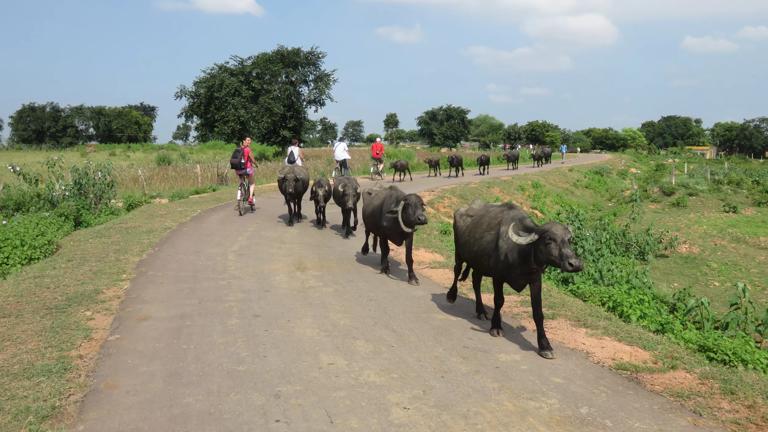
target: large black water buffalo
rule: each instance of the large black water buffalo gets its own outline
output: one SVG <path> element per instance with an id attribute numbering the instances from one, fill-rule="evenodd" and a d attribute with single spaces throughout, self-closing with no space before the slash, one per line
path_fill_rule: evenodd
<path id="1" fill-rule="evenodd" d="M 418 285 L 419 281 L 413 270 L 413 234 L 417 226 L 427 224 L 427 218 L 425 213 L 423 200 L 416 194 L 406 194 L 394 185 L 386 188 L 368 189 L 363 194 L 363 219 L 365 226 L 365 242 L 361 250 L 362 255 L 367 255 L 369 251 L 369 235 L 373 233 L 373 249 L 375 253 L 377 240 L 381 243 L 381 273 L 388 274 L 389 270 L 388 256 L 389 252 L 389 241 L 398 246 L 406 243 L 406 261 L 408 272 L 409 284 Z"/>
<path id="2" fill-rule="evenodd" d="M 542 151 L 543 159 L 543 163 L 546 164 L 551 164 L 552 155 L 552 151 L 551 147 L 547 146 L 545 146 L 540 150 Z"/>
<path id="3" fill-rule="evenodd" d="M 336 177 L 333 189 L 333 201 L 341 208 L 342 216 L 342 228 L 344 231 L 344 238 L 348 238 L 357 228 L 358 222 L 358 216 L 357 205 L 361 195 L 360 187 L 356 178 L 344 176 L 342 177 Z M 354 225 L 351 224 L 352 214 L 354 217 Z"/>
<path id="4" fill-rule="evenodd" d="M 559 223 L 552 222 L 542 225 L 536 225 L 521 208 L 512 203 L 490 204 L 477 200 L 470 205 L 454 212 L 454 231 L 455 253 L 454 280 L 447 294 L 447 300 L 453 304 L 457 296 L 457 284 L 463 263 L 467 265 L 461 277 L 464 281 L 472 268 L 472 281 L 476 299 L 476 311 L 478 318 L 488 317 L 480 294 L 482 276 L 493 277 L 494 307 L 490 332 L 493 337 L 502 334 L 501 309 L 504 303 L 503 284 L 507 284 L 519 293 L 529 285 L 533 315 L 536 326 L 539 354 L 546 359 L 554 358 L 553 350 L 545 334 L 541 295 L 542 285 L 542 274 L 549 265 L 567 272 L 578 272 L 582 270 L 582 263 L 572 250 L 570 243 L 572 234 L 569 228 Z"/>
<path id="5" fill-rule="evenodd" d="M 392 181 L 395 182 L 395 175 L 399 173 L 399 181 L 403 182 L 406 172 L 407 172 L 410 177 L 410 180 L 413 181 L 411 173 L 408 162 L 404 160 L 398 160 L 393 162 L 392 162 L 390 166 L 393 170 L 393 176 Z"/>
<path id="6" fill-rule="evenodd" d="M 520 158 L 520 154 L 519 150 L 515 149 L 508 152 L 505 152 L 502 156 L 503 160 L 507 161 L 507 170 L 511 169 L 510 168 L 510 164 L 512 165 L 512 169 L 514 170 L 518 169 L 518 163 Z"/>
<path id="7" fill-rule="evenodd" d="M 434 170 L 435 176 L 441 175 L 440 161 L 439 157 L 435 157 L 433 158 L 427 158 L 423 161 L 427 164 L 428 168 L 428 176 L 429 178 Z"/>
<path id="8" fill-rule="evenodd" d="M 309 187 L 309 172 L 305 167 L 296 165 L 288 165 L 282 167 L 279 171 L 277 180 L 279 189 L 285 199 L 285 202 L 288 208 L 288 225 L 293 227 L 294 221 L 300 222 L 302 217 L 301 212 L 301 202 L 305 193 Z"/>
<path id="9" fill-rule="evenodd" d="M 491 160 L 490 156 L 485 154 L 481 154 L 481 155 L 477 157 L 477 162 L 479 173 L 479 175 L 485 175 L 489 174 L 489 169 Z"/>
<path id="10" fill-rule="evenodd" d="M 451 171 L 455 168 L 455 176 L 458 177 L 459 170 L 460 168 L 462 176 L 464 176 L 463 158 L 459 155 L 453 154 L 448 157 L 449 173 L 448 177 L 452 176 L 451 175 Z"/>
<path id="11" fill-rule="evenodd" d="M 327 222 L 326 219 L 326 205 L 331 199 L 332 191 L 332 187 L 329 181 L 325 178 L 317 178 L 314 182 L 310 190 L 310 198 L 314 203 L 316 219 L 316 224 L 321 227 L 325 227 Z"/>
<path id="12" fill-rule="evenodd" d="M 539 167 L 543 166 L 544 162 L 544 155 L 542 149 L 537 147 L 533 151 L 531 155 L 531 158 L 533 163 L 533 167 Z"/>

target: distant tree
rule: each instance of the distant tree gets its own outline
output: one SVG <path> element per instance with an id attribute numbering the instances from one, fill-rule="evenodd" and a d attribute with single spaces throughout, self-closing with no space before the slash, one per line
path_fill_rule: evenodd
<path id="1" fill-rule="evenodd" d="M 659 149 L 665 149 L 673 147 L 695 146 L 707 144 L 705 132 L 701 119 L 696 119 L 689 117 L 672 115 L 662 117 L 657 121 L 647 121 L 641 124 L 640 130 L 651 145 Z"/>
<path id="2" fill-rule="evenodd" d="M 364 125 L 363 120 L 351 120 L 346 122 L 340 135 L 345 139 L 350 142 L 361 142 L 365 139 L 364 130 Z"/>
<path id="3" fill-rule="evenodd" d="M 336 81 L 335 70 L 325 70 L 323 65 L 326 54 L 315 47 L 307 49 L 278 46 L 275 50 L 244 58 L 233 55 L 228 62 L 216 64 L 202 71 L 202 75 L 195 79 L 191 87 L 180 86 L 175 95 L 175 99 L 186 101 L 180 114 L 186 121 L 194 124 L 198 139 L 205 140 L 216 139 L 237 142 L 247 135 L 267 144 L 282 146 L 292 138 L 303 133 L 309 110 L 317 111 L 333 100 L 331 90 Z"/>
<path id="4" fill-rule="evenodd" d="M 141 102 L 138 104 L 133 104 L 125 105 L 124 108 L 131 109 L 138 112 L 151 120 L 153 126 L 157 118 L 158 112 L 158 107 L 144 103 L 146 102 Z"/>
<path id="5" fill-rule="evenodd" d="M 528 143 L 535 145 L 546 145 L 551 147 L 559 145 L 562 139 L 560 136 L 560 130 L 558 126 L 552 123 L 545 121 L 538 120 L 529 122 L 522 127 L 524 137 Z"/>
<path id="6" fill-rule="evenodd" d="M 745 149 L 744 154 L 755 155 L 764 155 L 768 150 L 768 117 L 759 117 L 743 121 L 744 123 L 750 130 L 748 133 L 749 136 L 744 138 L 749 143 Z"/>
<path id="7" fill-rule="evenodd" d="M 367 135 L 366 134 L 365 141 L 368 144 L 372 144 L 376 139 L 381 137 L 381 134 L 375 133 L 371 133 Z"/>
<path id="8" fill-rule="evenodd" d="M 112 107 L 99 106 L 90 108 L 93 133 L 93 139 L 100 143 L 140 143 L 153 142 L 153 124 L 151 118 L 141 113 L 136 109 L 121 107 Z"/>
<path id="9" fill-rule="evenodd" d="M 419 132 L 417 129 L 413 129 L 409 130 L 404 131 L 402 136 L 403 136 L 402 140 L 406 142 L 416 142 L 420 141 L 420 137 Z"/>
<path id="10" fill-rule="evenodd" d="M 627 138 L 620 132 L 612 128 L 589 128 L 582 131 L 590 140 L 594 149 L 597 149 L 609 151 L 620 151 L 627 148 Z"/>
<path id="11" fill-rule="evenodd" d="M 486 148 L 490 148 L 494 145 L 498 145 L 504 140 L 505 134 L 505 124 L 491 115 L 481 114 L 470 120 L 470 137 L 471 139 L 480 143 L 481 147 Z"/>
<path id="12" fill-rule="evenodd" d="M 568 148 L 572 151 L 590 151 L 592 148 L 592 143 L 588 136 L 582 132 L 578 131 L 563 130 L 561 131 L 562 139 L 562 143 L 566 144 Z"/>
<path id="13" fill-rule="evenodd" d="M 768 118 L 763 117 L 755 119 L 747 120 L 741 123 L 731 121 L 715 123 L 709 131 L 709 135 L 712 143 L 716 146 L 720 152 L 731 154 L 758 155 L 763 154 L 768 148 Z M 766 124 L 761 126 L 761 118 Z"/>
<path id="14" fill-rule="evenodd" d="M 391 138 L 387 140 L 392 144 L 397 144 L 398 134 L 391 134 L 391 132 L 399 128 L 400 123 L 397 115 L 395 112 L 386 114 L 385 118 L 383 122 L 384 128 L 384 134 Z"/>
<path id="15" fill-rule="evenodd" d="M 186 144 L 190 142 L 192 130 L 193 128 L 191 124 L 186 122 L 177 125 L 177 129 L 173 132 L 172 137 L 173 140 Z"/>
<path id="16" fill-rule="evenodd" d="M 332 141 L 336 140 L 338 136 L 338 127 L 336 123 L 332 122 L 326 117 L 323 117 L 318 120 L 318 132 L 319 140 L 325 145 Z"/>
<path id="17" fill-rule="evenodd" d="M 425 112 L 417 118 L 419 136 L 430 146 L 437 146 L 456 147 L 460 142 L 468 137 L 470 132 L 470 122 L 468 116 L 470 110 L 459 106 L 447 105 L 433 108 Z"/>
<path id="18" fill-rule="evenodd" d="M 384 135 L 383 139 L 391 144 L 397 144 L 401 142 L 411 142 L 408 138 L 408 131 L 403 129 L 397 128 L 389 131 Z M 416 141 L 418 138 L 418 132 L 413 130 Z"/>
<path id="19" fill-rule="evenodd" d="M 627 148 L 636 150 L 641 151 L 646 151 L 650 150 L 650 147 L 648 141 L 640 130 L 636 128 L 625 128 L 621 130 L 621 133 L 624 137 L 625 143 Z"/>
<path id="20" fill-rule="evenodd" d="M 21 145 L 48 145 L 59 148 L 63 148 L 79 144 L 83 140 L 72 117 L 68 113 L 66 109 L 53 102 L 49 102 L 44 104 L 30 103 L 22 105 L 9 119 L 10 139 L 13 143 Z"/>
<path id="21" fill-rule="evenodd" d="M 0 144 L 2 144 L 2 133 L 4 129 L 4 121 L 1 117 L 0 120 Z"/>
<path id="22" fill-rule="evenodd" d="M 521 145 L 525 142 L 525 138 L 522 127 L 516 123 L 512 123 L 514 124 L 507 125 L 504 131 L 504 142 L 510 144 L 514 145 L 521 144 Z"/>

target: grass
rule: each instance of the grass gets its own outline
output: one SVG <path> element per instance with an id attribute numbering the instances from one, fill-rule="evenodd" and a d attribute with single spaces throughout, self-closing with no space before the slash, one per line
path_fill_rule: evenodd
<path id="1" fill-rule="evenodd" d="M 50 258 L 29 266 L 0 282 L 0 373 L 0 431 L 30 431 L 54 429 L 73 415 L 72 410 L 79 396 L 87 390 L 85 374 L 98 346 L 89 346 L 89 340 L 98 326 L 110 321 L 116 311 L 117 303 L 132 276 L 136 263 L 150 251 L 163 236 L 176 226 L 202 210 L 227 201 L 231 198 L 231 191 L 227 190 L 167 204 L 149 204 L 113 221 L 96 227 L 78 231 L 64 238 L 57 253 Z"/>
<path id="2" fill-rule="evenodd" d="M 717 310 L 727 309 L 727 301 L 734 292 L 733 283 L 738 280 L 749 283 L 760 312 L 767 307 L 768 247 L 764 239 L 768 218 L 765 208 L 751 208 L 748 193 L 736 188 L 706 190 L 688 197 L 689 207 L 682 208 L 671 205 L 681 188 L 673 195 L 644 200 L 640 225 L 668 230 L 677 235 L 682 246 L 667 256 L 651 260 L 651 275 L 661 292 L 671 293 L 684 286 L 691 286 L 696 294 L 709 296 Z M 579 326 L 653 353 L 657 364 L 651 366 L 623 363 L 613 365 L 614 369 L 627 374 L 653 373 L 658 374 L 673 370 L 685 370 L 714 385 L 714 396 L 709 389 L 666 390 L 665 395 L 683 403 L 693 410 L 736 430 L 759 430 L 768 426 L 768 376 L 754 372 L 715 365 L 671 340 L 626 323 L 597 307 L 585 303 L 549 285 L 544 293 L 547 318 L 563 318 Z M 626 173 L 638 168 L 630 157 L 618 156 L 605 167 L 575 167 L 553 172 L 539 172 L 502 180 L 495 179 L 472 185 L 444 189 L 428 201 L 430 224 L 417 232 L 416 244 L 445 256 L 445 262 L 435 264 L 452 270 L 453 242 L 450 226 L 452 211 L 478 197 L 492 202 L 511 200 L 524 206 L 534 216 L 541 211 L 529 198 L 532 190 L 558 191 L 599 211 L 627 217 L 623 203 L 627 201 L 629 181 L 616 181 L 614 175 L 623 180 L 631 179 Z M 723 214 L 721 203 L 726 198 L 743 209 L 739 214 Z M 506 291 L 514 299 L 528 305 L 527 291 L 521 295 Z M 594 171 L 604 170 L 612 175 L 592 175 Z M 491 291 L 489 280 L 484 280 L 483 290 Z M 467 290 L 464 295 L 474 298 Z"/>

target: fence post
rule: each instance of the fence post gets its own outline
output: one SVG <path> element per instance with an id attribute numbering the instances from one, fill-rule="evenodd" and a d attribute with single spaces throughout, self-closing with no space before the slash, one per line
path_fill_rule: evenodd
<path id="1" fill-rule="evenodd" d="M 672 168 L 671 176 L 671 180 L 673 187 L 676 183 L 676 177 L 675 166 L 673 163 Z"/>
<path id="2" fill-rule="evenodd" d="M 688 171 L 688 165 L 686 161 L 684 164 L 684 173 L 687 177 Z"/>
<path id="3" fill-rule="evenodd" d="M 709 184 L 710 182 L 710 168 L 711 167 L 707 166 L 706 174 L 707 176 L 707 180 Z"/>
<path id="4" fill-rule="evenodd" d="M 202 179 L 201 168 L 199 164 L 197 164 L 196 167 L 197 176 L 198 180 L 198 187 L 201 187 L 202 185 Z"/>
<path id="5" fill-rule="evenodd" d="M 147 195 L 146 186 L 146 181 L 141 169 L 140 167 L 138 170 L 138 174 L 140 178 L 142 185 L 142 187 L 143 195 Z"/>

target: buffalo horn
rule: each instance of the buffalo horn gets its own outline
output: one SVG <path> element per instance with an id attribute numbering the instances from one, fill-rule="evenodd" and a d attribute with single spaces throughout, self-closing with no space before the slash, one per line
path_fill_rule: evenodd
<path id="1" fill-rule="evenodd" d="M 534 233 L 527 234 L 522 236 L 515 233 L 514 228 L 515 223 L 511 223 L 508 229 L 508 234 L 511 240 L 515 243 L 522 245 L 526 245 L 532 243 L 538 239 L 538 234 Z"/>
<path id="2" fill-rule="evenodd" d="M 398 215 L 398 220 L 401 228 L 404 232 L 408 233 L 412 233 L 414 230 L 405 226 L 405 225 L 402 218 L 402 213 L 405 202 L 401 201 L 399 205 L 397 213 Z"/>

